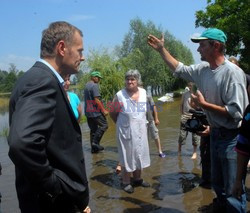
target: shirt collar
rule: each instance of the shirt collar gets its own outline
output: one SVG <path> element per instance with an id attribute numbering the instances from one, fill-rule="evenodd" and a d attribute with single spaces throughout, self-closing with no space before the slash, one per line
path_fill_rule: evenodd
<path id="1" fill-rule="evenodd" d="M 41 62 L 48 66 L 53 73 L 54 73 L 61 84 L 65 82 L 64 81 L 62 77 L 60 75 L 48 62 L 43 59 L 39 59 L 39 62 Z"/>

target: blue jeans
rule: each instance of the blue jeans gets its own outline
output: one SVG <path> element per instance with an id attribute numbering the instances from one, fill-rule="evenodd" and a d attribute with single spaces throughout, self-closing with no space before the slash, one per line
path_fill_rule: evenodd
<path id="1" fill-rule="evenodd" d="M 222 205 L 226 205 L 228 212 L 246 212 L 246 195 L 244 194 L 241 200 L 239 200 L 232 198 L 232 191 L 234 183 L 236 179 L 237 163 L 237 154 L 234 149 L 236 145 L 237 141 L 238 130 L 236 129 L 215 128 L 211 128 L 210 141 L 211 162 L 211 166 L 212 186 L 217 196 L 218 200 Z"/>

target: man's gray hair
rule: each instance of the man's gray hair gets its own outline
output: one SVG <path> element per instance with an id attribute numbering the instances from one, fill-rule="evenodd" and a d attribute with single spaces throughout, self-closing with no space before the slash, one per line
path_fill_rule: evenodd
<path id="1" fill-rule="evenodd" d="M 59 22 L 54 22 L 49 25 L 49 27 L 42 32 L 42 37 L 40 49 L 40 57 L 43 58 L 50 58 L 55 56 L 56 54 L 54 51 L 56 46 L 60 40 L 62 40 L 68 45 L 69 45 L 73 44 L 74 34 L 76 32 L 77 32 L 82 36 L 83 36 L 82 32 L 76 27 L 64 21 L 57 21 Z"/>
<path id="2" fill-rule="evenodd" d="M 141 75 L 138 70 L 134 70 L 130 69 L 132 70 L 127 71 L 125 75 L 125 79 L 127 79 L 129 77 L 133 77 L 139 82 L 141 82 Z"/>

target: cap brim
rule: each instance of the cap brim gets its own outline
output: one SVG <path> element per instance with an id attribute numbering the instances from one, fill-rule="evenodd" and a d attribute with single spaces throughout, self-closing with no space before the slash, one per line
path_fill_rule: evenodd
<path id="1" fill-rule="evenodd" d="M 103 78 L 101 76 L 97 75 L 92 75 L 90 76 L 94 77 Z"/>
<path id="2" fill-rule="evenodd" d="M 197 38 L 191 38 L 191 41 L 195 43 L 198 43 L 203 40 L 208 40 L 208 38 L 204 37 L 199 37 Z"/>

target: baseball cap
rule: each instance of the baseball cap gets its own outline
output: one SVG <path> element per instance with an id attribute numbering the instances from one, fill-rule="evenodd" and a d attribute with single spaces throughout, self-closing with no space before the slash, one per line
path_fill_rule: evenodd
<path id="1" fill-rule="evenodd" d="M 97 77 L 102 78 L 101 73 L 98 71 L 95 71 L 91 72 L 91 74 L 92 77 Z"/>
<path id="2" fill-rule="evenodd" d="M 192 41 L 195 43 L 197 43 L 203 40 L 208 40 L 208 39 L 220 41 L 220 42 L 225 43 L 227 41 L 227 37 L 223 31 L 219 29 L 215 28 L 210 28 L 206 30 L 200 35 L 200 37 L 195 38 L 191 38 L 191 42 Z"/>

